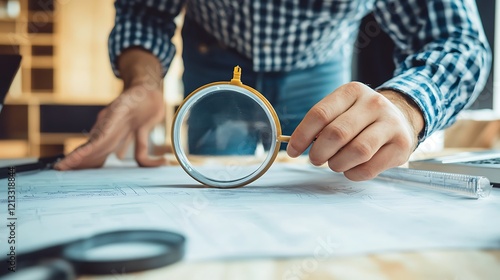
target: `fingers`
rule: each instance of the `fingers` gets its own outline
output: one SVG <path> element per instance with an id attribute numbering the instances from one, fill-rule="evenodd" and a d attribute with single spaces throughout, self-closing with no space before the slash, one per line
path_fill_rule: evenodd
<path id="1" fill-rule="evenodd" d="M 109 153 L 116 151 L 117 155 L 125 149 L 129 142 L 133 140 L 132 134 L 118 133 L 108 133 L 109 136 L 105 137 L 94 137 L 86 143 L 76 149 L 56 164 L 54 168 L 61 171 L 65 170 L 76 169 L 95 168 L 102 167 Z M 135 135 L 136 141 L 135 158 L 140 167 L 152 167 L 166 164 L 166 160 L 163 158 L 159 158 L 153 159 L 148 156 L 148 137 L 150 129 L 149 127 L 138 129 Z"/>
<path id="2" fill-rule="evenodd" d="M 89 138 L 88 142 L 69 154 L 55 166 L 56 169 L 61 170 L 89 168 L 101 167 L 110 153 L 116 152 L 118 157 L 123 157 L 129 142 L 136 136 L 138 143 L 135 152 L 135 156 L 140 166 L 156 166 L 162 164 L 164 160 L 160 159 L 152 160 L 147 155 L 147 135 L 149 131 L 153 126 L 152 124 L 160 122 L 164 115 L 164 105 L 162 92 L 156 89 L 152 90 L 148 90 L 144 85 L 137 85 L 127 89 L 120 95 L 109 105 L 98 114 L 97 120 L 90 132 Z"/>
<path id="3" fill-rule="evenodd" d="M 126 137 L 124 141 L 120 144 L 119 145 L 116 150 L 115 153 L 118 158 L 123 160 L 130 145 L 133 141 L 134 139 L 132 133 L 129 133 Z"/>
<path id="4" fill-rule="evenodd" d="M 374 111 L 368 111 L 362 115 L 358 113 L 363 110 L 362 105 L 358 104 L 353 106 L 329 124 L 322 130 L 313 144 L 309 152 L 309 156 L 311 163 L 318 166 L 323 164 L 333 156 L 343 147 L 356 137 L 360 140 L 359 134 L 376 120 L 377 116 Z"/>
<path id="5" fill-rule="evenodd" d="M 101 135 L 96 132 L 92 132 L 89 141 L 76 149 L 55 165 L 54 168 L 58 170 L 82 169 L 89 168 L 97 168 L 103 165 L 108 155 L 118 147 L 122 139 L 126 137 L 127 133 L 126 131 L 121 131 L 112 130 L 105 132 Z"/>
<path id="6" fill-rule="evenodd" d="M 98 115 L 98 120 L 94 125 L 89 134 L 89 138 L 88 142 L 77 148 L 54 166 L 55 169 L 60 170 L 80 169 L 101 167 L 104 163 L 108 154 L 115 150 L 120 144 L 129 132 L 129 130 L 125 124 L 127 120 L 119 114 L 113 114 L 109 111 L 104 111 Z"/>
<path id="7" fill-rule="evenodd" d="M 344 172 L 364 163 L 370 161 L 379 150 L 383 146 L 393 138 L 394 133 L 385 130 L 384 123 L 378 122 L 363 130 L 357 137 L 346 145 L 337 153 L 328 159 L 328 165 L 331 170 L 338 172 Z"/>
<path id="8" fill-rule="evenodd" d="M 287 146 L 287 152 L 289 156 L 296 157 L 303 153 L 321 131 L 335 119 L 349 109 L 356 101 L 359 93 L 359 89 L 366 86 L 359 83 L 350 83 L 341 87 L 326 97 L 318 103 L 306 114 L 304 118 L 292 134 Z"/>
<path id="9" fill-rule="evenodd" d="M 338 172 L 343 172 L 347 178 L 357 181 L 371 179 L 386 169 L 403 164 L 408 158 L 414 148 L 416 136 L 412 128 L 412 122 L 406 116 L 397 102 L 406 100 L 398 93 L 394 93 L 390 99 L 383 95 L 360 83 L 350 83 L 341 87 L 315 105 L 306 115 L 292 135 L 287 148 L 288 154 L 293 157 L 300 155 L 314 141 L 309 152 L 310 161 L 315 165 L 321 165 L 327 162 L 331 170 Z"/>
<path id="10" fill-rule="evenodd" d="M 148 126 L 144 126 L 137 130 L 136 135 L 135 158 L 136 162 L 142 167 L 154 167 L 164 165 L 166 164 L 166 159 L 162 157 L 160 158 L 151 158 L 148 153 L 148 145 L 149 133 L 152 128 L 152 125 Z"/>
<path id="11" fill-rule="evenodd" d="M 153 155 L 158 155 L 171 154 L 175 151 L 173 151 L 173 147 L 169 144 L 167 145 L 155 145 L 152 147 Z"/>
<path id="12" fill-rule="evenodd" d="M 405 163 L 408 159 L 405 152 L 395 143 L 391 143 L 382 147 L 370 160 L 366 162 L 348 170 L 344 172 L 345 177 L 353 181 L 360 181 L 372 179 L 385 170 L 395 167 L 399 166 Z"/>
<path id="13" fill-rule="evenodd" d="M 54 169 L 62 171 L 67 170 L 75 169 L 92 168 L 96 168 L 101 167 L 104 163 L 106 156 L 99 155 L 95 152 L 94 154 L 95 146 L 92 142 L 87 142 L 73 151 L 68 155 L 66 156 L 54 166 Z"/>

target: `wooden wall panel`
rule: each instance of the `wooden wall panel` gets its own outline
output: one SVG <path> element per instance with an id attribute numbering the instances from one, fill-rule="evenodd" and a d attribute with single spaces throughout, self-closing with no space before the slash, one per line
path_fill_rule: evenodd
<path id="1" fill-rule="evenodd" d="M 120 92 L 121 84 L 114 76 L 109 63 L 107 41 L 114 22 L 114 9 L 112 0 L 87 0 L 85 1 L 68 1 L 58 5 L 58 54 L 58 69 L 57 73 L 59 94 L 65 99 L 70 98 L 100 100 L 111 101 Z"/>

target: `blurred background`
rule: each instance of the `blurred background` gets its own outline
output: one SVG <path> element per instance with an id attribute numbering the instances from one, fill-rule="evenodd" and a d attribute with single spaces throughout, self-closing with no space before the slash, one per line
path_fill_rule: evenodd
<path id="1" fill-rule="evenodd" d="M 0 0 L 0 54 L 19 54 L 23 56 L 21 68 L 16 77 L 6 100 L 6 105 L 0 115 L 0 158 L 36 157 L 67 153 L 85 141 L 88 132 L 96 119 L 96 114 L 120 93 L 122 86 L 121 81 L 115 78 L 110 67 L 107 48 L 107 40 L 114 23 L 114 0 Z M 182 70 L 179 52 L 166 78 L 165 89 L 169 114 L 172 115 L 173 107 L 180 102 L 180 81 Z M 156 134 L 165 134 L 167 130 L 167 121 L 164 126 L 157 129 Z M 179 35 L 176 35 L 175 42 L 180 45 Z M 164 135 L 160 135 L 159 139 L 166 139 Z"/>
<path id="2" fill-rule="evenodd" d="M 23 56 L 22 65 L 8 95 L 0 117 L 0 158 L 36 157 L 67 153 L 85 141 L 87 134 L 95 120 L 97 112 L 112 101 L 121 92 L 122 84 L 112 73 L 107 53 L 107 39 L 114 22 L 114 0 L 0 0 L 0 54 L 19 54 Z M 486 88 L 476 102 L 459 123 L 429 141 L 431 147 L 493 147 L 498 145 L 500 130 L 500 98 L 499 81 L 500 67 L 490 75 Z M 375 86 L 391 76 L 393 68 L 391 54 L 392 42 L 382 31 L 373 26 L 373 18 L 367 16 L 360 27 L 360 33 L 354 48 L 353 79 Z M 165 79 L 165 95 L 167 110 L 166 122 L 153 131 L 153 141 L 164 142 L 169 139 L 170 123 L 176 106 L 181 102 L 182 94 L 181 74 L 183 70 L 180 50 L 182 42 L 178 31 L 173 40 L 177 47 L 177 54 Z M 493 50 L 500 49 L 495 40 L 500 38 L 500 0 L 477 0 L 484 27 Z M 177 19 L 178 27 L 182 26 L 182 14 Z M 378 65 L 371 69 L 365 65 Z M 472 132 L 474 137 L 466 138 Z M 461 137 L 454 137 L 457 132 Z"/>

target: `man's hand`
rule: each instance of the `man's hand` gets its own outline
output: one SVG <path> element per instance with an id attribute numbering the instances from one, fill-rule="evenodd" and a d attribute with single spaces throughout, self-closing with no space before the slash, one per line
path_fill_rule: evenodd
<path id="1" fill-rule="evenodd" d="M 108 106 L 100 112 L 96 122 L 91 130 L 88 142 L 74 150 L 55 166 L 56 169 L 61 170 L 91 168 L 101 167 L 109 154 L 117 151 L 131 135 L 135 138 L 135 159 L 140 166 L 157 166 L 164 163 L 164 159 L 150 159 L 148 155 L 148 135 L 152 128 L 163 119 L 164 113 L 164 107 L 162 93 L 158 91 L 153 91 L 147 90 L 139 85 L 130 88 L 124 92 Z"/>
<path id="2" fill-rule="evenodd" d="M 148 156 L 148 139 L 149 133 L 154 126 L 163 120 L 165 113 L 165 106 L 161 89 L 161 69 L 158 61 L 155 57 L 143 50 L 137 49 L 132 49 L 120 55 L 119 67 L 125 86 L 123 93 L 99 113 L 97 120 L 90 132 L 88 142 L 77 148 L 62 160 L 56 164 L 55 168 L 61 170 L 91 168 L 101 167 L 110 153 L 119 152 L 129 138 L 135 138 L 135 159 L 140 166 L 148 167 L 161 165 L 165 163 L 164 158 L 153 159 Z"/>
<path id="3" fill-rule="evenodd" d="M 303 153 L 311 143 L 313 143 L 309 153 L 310 162 L 316 165 L 321 165 L 327 162 L 330 169 L 337 172 L 343 172 L 346 177 L 355 181 L 367 180 L 375 177 L 381 172 L 389 168 L 401 165 L 406 162 L 418 143 L 418 135 L 424 126 L 422 114 L 415 104 L 397 92 L 389 91 L 377 92 L 362 83 L 352 82 L 342 86 L 314 106 L 307 114 L 293 133 L 287 147 L 287 152 L 291 157 L 296 157 Z"/>

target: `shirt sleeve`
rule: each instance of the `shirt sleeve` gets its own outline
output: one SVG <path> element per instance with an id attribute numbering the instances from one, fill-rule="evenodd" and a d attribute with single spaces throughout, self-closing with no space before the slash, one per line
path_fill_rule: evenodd
<path id="1" fill-rule="evenodd" d="M 393 78 L 381 85 L 378 89 L 389 89 L 405 94 L 417 104 L 423 113 L 425 127 L 419 138 L 421 142 L 435 131 L 445 128 L 452 124 L 461 110 L 472 104 L 484 87 L 491 67 L 491 51 L 486 39 L 474 0 L 377 0 L 375 4 L 374 15 L 377 21 L 393 40 L 396 46 L 395 55 L 396 70 Z"/>
<path id="2" fill-rule="evenodd" d="M 173 19 L 178 15 L 183 5 L 184 0 L 116 0 L 114 5 L 116 10 L 115 25 L 110 34 L 108 42 L 108 47 L 111 64 L 113 71 L 118 78 L 120 74 L 117 67 L 117 59 L 124 50 L 131 47 L 140 47 L 150 52 L 160 60 L 162 67 L 163 75 L 165 75 L 172 60 L 175 53 L 175 46 L 172 44 L 171 39 L 175 32 L 176 26 Z"/>

